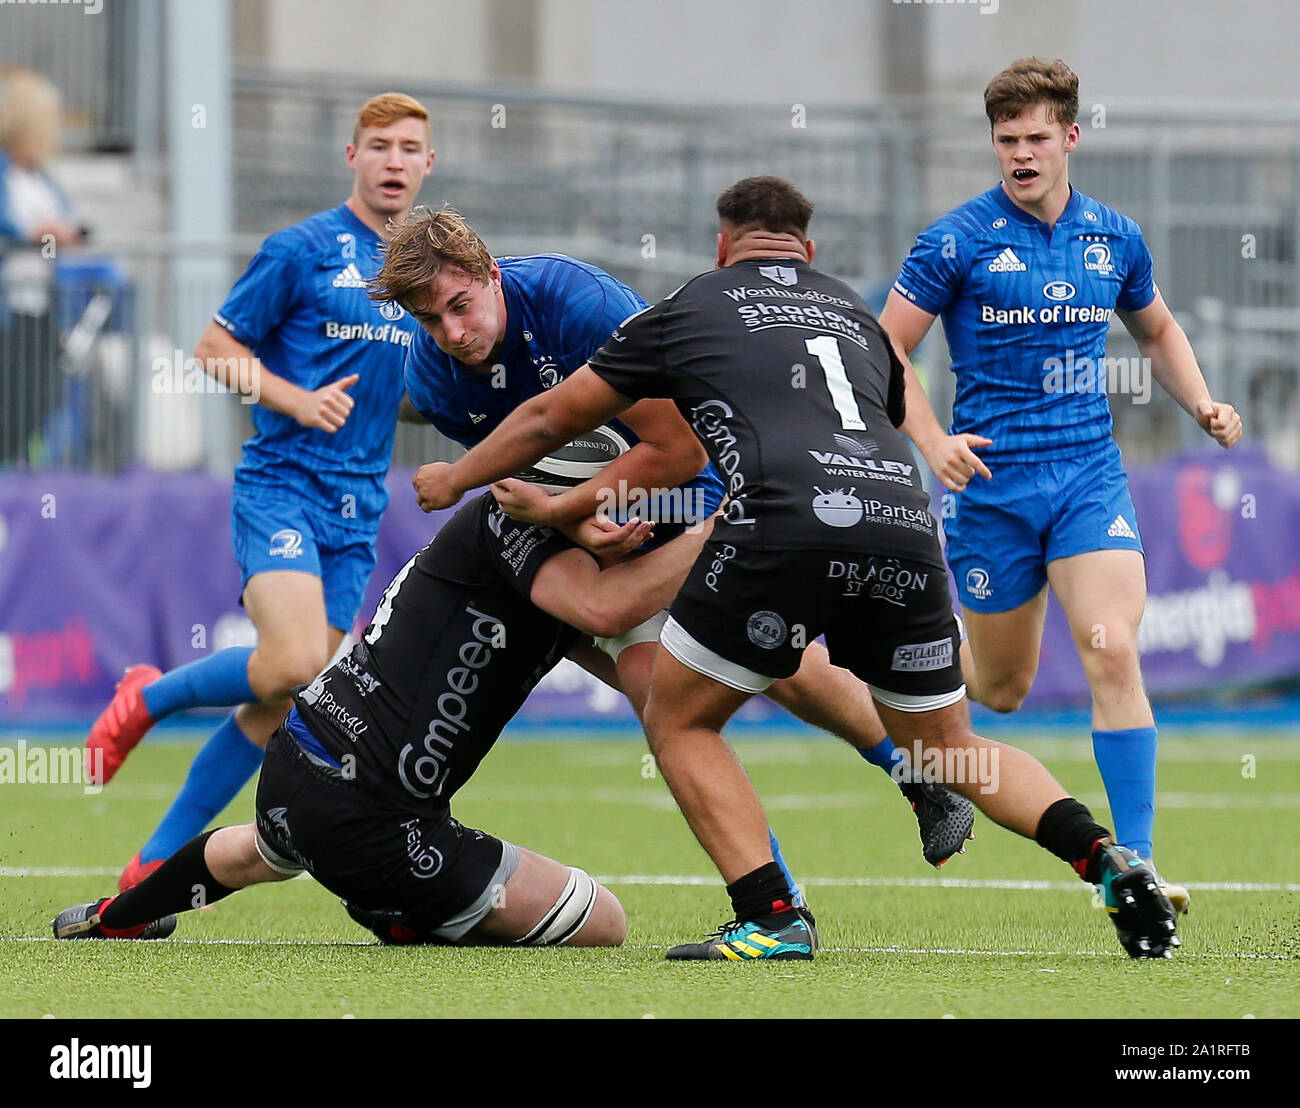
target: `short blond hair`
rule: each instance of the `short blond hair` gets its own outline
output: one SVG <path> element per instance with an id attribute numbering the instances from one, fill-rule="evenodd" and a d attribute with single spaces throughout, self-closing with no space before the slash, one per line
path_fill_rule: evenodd
<path id="1" fill-rule="evenodd" d="M 59 92 L 51 82 L 37 73 L 14 68 L 0 75 L 0 146 L 20 159 L 38 168 L 44 167 L 53 159 L 58 146 L 62 112 Z"/>
<path id="2" fill-rule="evenodd" d="M 406 118 L 415 118 L 423 121 L 426 146 L 430 144 L 431 136 L 428 111 L 420 102 L 407 94 L 396 92 L 387 92 L 370 98 L 360 109 L 355 121 L 352 142 L 354 147 L 359 144 L 361 134 L 366 128 L 389 126 Z"/>
<path id="3" fill-rule="evenodd" d="M 426 206 L 415 206 L 405 221 L 389 224 L 390 237 L 385 249 L 384 263 L 371 284 L 370 298 L 377 301 L 393 301 L 412 311 L 423 300 L 439 273 L 446 269 L 462 271 L 472 279 L 486 283 L 491 275 L 493 260 L 482 240 L 460 213 L 447 206 L 434 210 Z"/>

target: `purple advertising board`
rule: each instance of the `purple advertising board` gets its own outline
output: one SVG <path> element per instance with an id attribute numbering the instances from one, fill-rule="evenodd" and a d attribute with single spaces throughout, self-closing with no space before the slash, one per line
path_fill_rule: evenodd
<path id="1" fill-rule="evenodd" d="M 239 579 L 229 543 L 229 482 L 195 474 L 165 475 L 143 472 L 113 477 L 68 474 L 0 475 L 0 724 L 86 721 L 101 709 L 125 667 L 144 660 L 168 669 L 229 645 L 252 642 L 252 628 L 238 602 Z M 1139 637 L 1147 686 L 1157 696 L 1200 691 L 1213 687 L 1264 683 L 1300 675 L 1300 476 L 1274 468 L 1263 453 L 1242 447 L 1227 453 L 1210 448 L 1131 472 L 1131 486 L 1147 554 L 1149 601 Z M 519 717 L 523 723 L 630 724 L 634 718 L 622 698 L 567 661 L 539 686 Z M 378 561 L 361 614 L 363 626 L 388 581 L 433 534 L 447 513 L 422 514 L 414 504 L 407 473 L 391 475 L 392 499 L 377 542 Z M 1040 670 L 1030 703 L 1055 705 L 1088 700 L 1083 674 L 1062 614 L 1054 603 L 1049 610 Z M 758 697 L 741 716 L 754 722 L 787 717 Z"/>

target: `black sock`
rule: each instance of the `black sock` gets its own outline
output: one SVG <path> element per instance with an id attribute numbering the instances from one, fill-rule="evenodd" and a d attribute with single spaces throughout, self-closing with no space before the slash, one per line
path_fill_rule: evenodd
<path id="1" fill-rule="evenodd" d="M 1037 843 L 1071 865 L 1085 881 L 1095 884 L 1099 878 L 1097 858 L 1095 848 L 1099 840 L 1110 838 L 1110 832 L 1096 822 L 1087 808 L 1073 798 L 1066 798 L 1052 804 L 1041 816 L 1035 837 Z"/>
<path id="2" fill-rule="evenodd" d="M 787 911 L 793 906 L 793 894 L 788 882 L 780 867 L 773 861 L 741 877 L 727 887 L 736 919 L 743 921 Z"/>
<path id="3" fill-rule="evenodd" d="M 151 922 L 168 915 L 202 907 L 215 902 L 236 891 L 218 883 L 213 877 L 204 859 L 204 847 L 215 829 L 198 836 L 183 846 L 155 872 L 138 885 L 115 897 L 100 914 L 101 921 L 106 927 L 116 930 Z"/>

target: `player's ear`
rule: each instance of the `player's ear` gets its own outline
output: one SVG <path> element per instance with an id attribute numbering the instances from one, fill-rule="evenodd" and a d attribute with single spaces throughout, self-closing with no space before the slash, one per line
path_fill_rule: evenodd
<path id="1" fill-rule="evenodd" d="M 717 235 L 717 243 L 716 260 L 717 268 L 723 268 L 727 265 L 728 245 L 728 238 L 723 231 L 719 231 Z"/>
<path id="2" fill-rule="evenodd" d="M 345 160 L 349 169 L 353 168 L 357 152 L 357 148 L 353 143 L 349 142 L 345 149 Z"/>
<path id="3" fill-rule="evenodd" d="M 431 172 L 434 164 L 435 156 L 435 151 L 431 149 L 428 153 L 426 167 L 424 171 L 424 176 L 427 177 Z"/>
<path id="4" fill-rule="evenodd" d="M 1079 125 L 1076 122 L 1071 124 L 1066 134 L 1064 148 L 1066 153 L 1072 152 L 1077 146 L 1080 140 L 1081 132 Z"/>
<path id="5" fill-rule="evenodd" d="M 810 239 L 805 239 L 805 246 L 807 257 L 807 262 L 812 265 L 816 250 L 816 245 L 814 240 Z"/>

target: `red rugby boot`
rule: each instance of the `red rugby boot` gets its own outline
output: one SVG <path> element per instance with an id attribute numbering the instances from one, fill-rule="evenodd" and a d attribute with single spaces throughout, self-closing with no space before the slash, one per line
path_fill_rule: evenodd
<path id="1" fill-rule="evenodd" d="M 163 676 L 157 667 L 142 664 L 130 667 L 116 687 L 113 699 L 92 725 L 86 744 L 86 774 L 91 783 L 101 785 L 110 781 L 131 751 L 155 722 L 149 714 L 141 692 L 142 687 Z"/>

